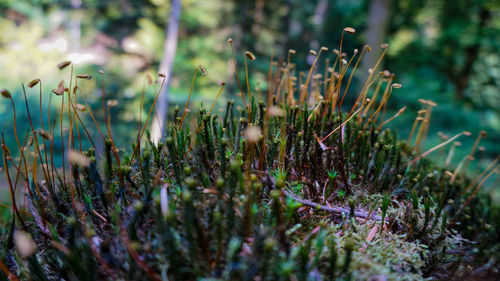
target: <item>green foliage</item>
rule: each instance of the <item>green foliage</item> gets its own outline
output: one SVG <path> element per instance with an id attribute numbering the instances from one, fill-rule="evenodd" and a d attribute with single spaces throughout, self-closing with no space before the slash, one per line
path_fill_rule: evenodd
<path id="1" fill-rule="evenodd" d="M 73 85 L 61 93 L 69 103 L 62 110 L 64 128 L 49 127 L 43 132 L 36 123 L 28 133 L 35 140 L 22 145 L 19 150 L 29 152 L 29 158 L 13 157 L 2 137 L 4 171 L 13 190 L 25 183 L 27 208 L 12 208 L 13 215 L 9 227 L 1 227 L 0 259 L 4 265 L 1 279 L 12 273 L 21 279 L 42 280 L 166 280 L 364 280 L 381 276 L 394 280 L 417 280 L 427 278 L 465 278 L 471 276 L 493 276 L 499 264 L 499 210 L 488 194 L 468 191 L 470 179 L 460 174 L 455 175 L 428 160 L 415 148 L 399 140 L 395 132 L 389 129 L 380 129 L 379 109 L 386 103 L 383 99 L 371 104 L 360 95 L 351 112 L 341 110 L 339 92 L 330 90 L 342 84 L 341 78 L 315 76 L 311 83 L 302 87 L 292 83 L 301 79 L 296 64 L 287 63 L 281 66 L 271 66 L 271 74 L 276 77 L 269 87 L 269 96 L 258 102 L 249 92 L 244 101 L 250 106 L 236 106 L 230 100 L 220 115 L 202 108 L 190 114 L 191 121 L 177 118 L 179 109 L 168 124 L 165 138 L 156 145 L 141 134 L 148 122 L 137 128 L 131 151 L 116 148 L 115 140 L 123 137 L 111 134 L 111 122 L 101 137 L 103 151 L 93 145 L 97 139 L 82 132 L 84 123 L 77 118 L 80 113 L 74 105 L 82 96 Z M 49 148 L 56 142 L 54 132 L 60 129 L 68 163 L 57 168 Z M 379 75 L 375 78 L 394 92 L 401 85 L 392 83 L 392 77 Z M 81 144 L 85 137 L 91 143 L 86 150 Z M 470 266 L 482 271 L 469 273 Z M 14 180 L 17 173 L 20 181 L 17 187 Z"/>

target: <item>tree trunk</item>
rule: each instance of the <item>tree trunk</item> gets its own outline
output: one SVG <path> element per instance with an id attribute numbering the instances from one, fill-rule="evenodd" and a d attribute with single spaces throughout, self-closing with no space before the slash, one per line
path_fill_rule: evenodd
<path id="1" fill-rule="evenodd" d="M 159 68 L 159 72 L 163 72 L 166 76 L 166 80 L 158 99 L 156 107 L 156 117 L 153 121 L 151 131 L 151 139 L 156 145 L 163 136 L 165 122 L 167 117 L 168 107 L 168 92 L 172 74 L 172 70 L 176 52 L 178 40 L 179 21 L 181 12 L 181 0 L 171 0 L 171 7 L 170 18 L 166 28 L 166 39 L 164 45 L 163 58 Z"/>
<path id="2" fill-rule="evenodd" d="M 71 6 L 73 13 L 69 23 L 69 31 L 71 40 L 70 45 L 70 51 L 73 52 L 79 52 L 80 50 L 81 28 L 81 17 L 82 15 L 80 9 L 82 5 L 82 1 L 80 0 L 71 0 Z"/>
<path id="3" fill-rule="evenodd" d="M 389 20 L 390 0 L 373 0 L 371 3 L 369 13 L 365 38 L 367 44 L 372 48 L 372 52 L 365 52 L 362 62 L 360 81 L 361 87 L 363 86 L 369 75 L 369 69 L 375 65 L 381 53 L 380 45 L 384 42 L 386 35 L 387 28 Z M 381 71 L 380 67 L 377 71 Z"/>

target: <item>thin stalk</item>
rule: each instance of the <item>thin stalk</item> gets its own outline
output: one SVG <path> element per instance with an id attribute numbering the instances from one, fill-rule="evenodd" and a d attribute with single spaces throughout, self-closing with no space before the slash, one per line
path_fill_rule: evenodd
<path id="1" fill-rule="evenodd" d="M 367 115 L 370 111 L 372 105 L 376 102 L 381 86 L 384 81 L 384 79 L 379 79 L 379 81 L 376 86 L 372 97 L 371 98 L 370 102 L 364 107 L 363 111 L 363 115 Z M 387 87 L 391 84 L 389 83 L 388 82 Z"/>
<path id="2" fill-rule="evenodd" d="M 416 118 L 415 119 L 413 123 L 411 131 L 408 138 L 407 143 L 410 147 L 411 144 L 411 140 L 413 139 L 413 136 L 419 121 L 423 120 L 421 116 L 421 115 L 420 111 L 419 111 Z"/>
<path id="3" fill-rule="evenodd" d="M 370 81 L 373 74 L 378 67 L 386 53 L 388 49 L 388 47 L 386 47 L 382 53 L 379 58 L 368 77 L 357 99 L 355 103 L 355 105 L 359 103 L 360 100 L 362 100 L 361 98 L 365 93 L 366 90 L 367 92 L 369 81 Z M 355 107 L 354 105 L 349 114 L 351 114 Z"/>
<path id="4" fill-rule="evenodd" d="M 47 111 L 47 119 L 49 126 L 49 133 L 53 136 L 51 140 L 50 141 L 50 151 L 51 169 L 51 175 L 53 184 L 55 182 L 54 171 L 53 153 L 54 135 L 54 123 L 51 123 L 51 107 L 52 93 L 49 94 L 49 99 Z M 54 121 L 55 123 L 55 118 Z"/>
<path id="5" fill-rule="evenodd" d="M 251 120 L 251 106 L 252 108 L 251 101 L 251 92 L 249 80 L 248 69 L 247 57 L 245 56 L 244 56 L 245 74 L 246 81 L 248 94 L 248 117 L 249 123 Z"/>
<path id="6" fill-rule="evenodd" d="M 104 141 L 105 141 L 105 137 L 98 124 L 93 113 L 93 112 L 86 99 L 82 92 L 80 90 L 80 93 L 83 99 L 86 106 L 86 108 L 91 116 L 91 117 L 103 140 Z M 106 116 L 106 112 L 104 108 L 104 116 Z M 103 118 L 106 120 L 106 117 Z"/>
<path id="7" fill-rule="evenodd" d="M 46 220 L 45 209 L 42 197 L 42 193 L 41 193 L 37 178 L 37 156 L 34 152 L 33 154 L 32 169 L 32 179 L 33 183 L 35 186 L 36 191 L 38 194 L 39 201 L 42 217 L 42 221 L 44 226 L 46 226 Z"/>
<path id="8" fill-rule="evenodd" d="M 376 128 L 376 130 L 380 130 L 383 126 L 387 124 L 396 118 L 404 112 L 406 108 L 406 105 L 405 107 L 401 108 L 397 113 L 390 118 L 385 121 Z"/>
<path id="9" fill-rule="evenodd" d="M 45 130 L 44 125 L 43 119 L 42 104 L 42 81 L 40 81 L 39 84 L 39 104 L 40 118 L 42 130 Z M 45 163 L 47 167 L 47 172 L 49 176 L 48 179 L 50 185 L 53 185 L 53 182 L 48 171 L 48 163 L 47 150 L 46 141 L 44 137 L 43 139 L 44 151 Z"/>
<path id="10" fill-rule="evenodd" d="M 73 102 L 72 104 L 71 102 L 71 107 L 72 107 L 75 113 L 76 119 L 79 122 L 76 122 L 78 137 L 79 137 L 80 147 L 81 147 L 81 143 L 80 134 L 78 128 L 78 124 L 80 124 L 84 130 L 85 134 L 86 132 L 87 137 L 91 143 L 94 148 L 95 149 L 97 150 L 96 146 L 93 141 L 89 133 L 79 115 L 78 110 Z M 81 148 L 79 149 L 81 150 Z"/>
<path id="11" fill-rule="evenodd" d="M 469 156 L 471 156 L 467 158 L 465 163 L 464 164 L 463 172 L 465 175 L 467 167 L 471 158 L 473 157 L 479 143 L 481 139 L 482 138 L 486 136 L 486 132 L 485 131 L 481 131 L 477 137 L 473 146 L 471 150 Z"/>
<path id="12" fill-rule="evenodd" d="M 362 108 L 359 108 L 358 110 L 343 122 L 343 123 L 333 130 L 322 139 L 321 138 L 321 142 L 323 142 L 331 135 L 340 129 L 356 115 Z"/>
<path id="13" fill-rule="evenodd" d="M 408 163 L 408 165 L 412 165 L 413 164 L 421 158 L 442 147 L 453 141 L 462 135 L 466 135 L 466 136 L 471 133 L 466 132 L 468 131 L 464 131 L 460 133 L 442 143 L 428 150 L 417 157 L 413 160 Z"/>
<path id="14" fill-rule="evenodd" d="M 223 91 L 224 87 L 225 87 L 225 83 L 222 83 L 221 88 L 218 93 L 208 113 L 208 115 L 210 115 L 219 97 Z M 188 153 L 192 150 L 193 146 L 195 143 L 194 141 L 190 146 L 188 150 L 184 153 L 184 157 L 186 157 Z M 197 133 L 199 133 L 203 127 L 204 125 L 204 119 L 201 124 L 197 130 Z M 195 140 L 196 142 L 196 139 Z"/>
<path id="15" fill-rule="evenodd" d="M 16 179 L 14 185 L 14 191 L 18 190 L 17 189 L 17 185 L 19 177 L 19 176 L 21 173 L 21 165 L 23 164 L 24 154 L 25 147 L 29 134 L 29 130 L 27 130 L 27 132 L 25 136 L 22 148 L 20 151 L 21 155 L 20 157 L 18 166 L 16 168 L 17 172 L 16 173 Z M 28 178 L 27 169 L 24 170 L 26 171 L 25 177 L 26 181 Z M 31 195 L 31 191 L 28 189 L 30 191 L 30 195 Z M 26 168 L 26 163 L 25 166 Z"/>
<path id="16" fill-rule="evenodd" d="M 379 77 L 383 75 L 383 72 L 379 72 L 375 78 L 366 85 L 365 83 L 365 89 L 360 96 L 359 95 L 349 113 L 349 115 L 353 112 L 356 107 L 358 106 L 362 107 L 363 103 L 360 101 L 364 100 L 368 92 L 368 89 L 371 88 L 371 87 Z M 381 100 L 383 100 L 382 98 Z"/>
<path id="17" fill-rule="evenodd" d="M 60 126 L 61 146 L 62 159 L 63 175 L 63 185 L 67 184 L 66 183 L 65 163 L 65 154 L 64 141 L 63 126 L 63 122 L 64 102 L 64 92 L 63 92 L 61 101 L 60 120 Z"/>
<path id="18" fill-rule="evenodd" d="M 479 179 L 483 177 L 486 173 L 488 171 L 500 160 L 500 156 L 497 156 L 490 164 L 482 173 L 478 176 L 463 190 L 462 194 L 466 192 L 479 181 Z"/>
<path id="19" fill-rule="evenodd" d="M 244 103 L 244 105 L 248 110 L 249 106 L 246 102 L 243 92 L 243 91 L 238 74 L 237 67 L 236 58 L 235 60 L 234 50 L 232 42 L 232 39 L 229 39 L 228 41 L 231 47 L 232 57 L 233 62 L 234 66 L 234 71 L 237 82 L 240 92 L 241 97 Z"/>
<path id="20" fill-rule="evenodd" d="M 391 75 L 386 86 L 381 98 L 381 101 L 385 99 L 387 96 L 390 90 L 392 83 L 393 80 L 395 76 L 393 75 Z M 377 114 L 374 119 L 374 120 L 373 124 L 374 122 L 375 124 L 378 119 L 378 114 Z M 385 108 L 385 103 L 383 107 Z"/>
<path id="21" fill-rule="evenodd" d="M 391 85 L 390 90 L 385 100 L 381 101 L 380 105 L 379 106 L 376 111 L 372 114 L 370 118 L 368 119 L 363 128 L 354 142 L 351 148 L 355 145 L 365 130 L 374 116 L 377 114 L 380 109 L 387 101 L 391 95 L 392 94 L 392 90 L 394 86 L 394 85 L 395 84 Z"/>
<path id="22" fill-rule="evenodd" d="M 24 231 L 28 231 L 23 219 L 20 215 L 18 210 L 17 205 L 15 198 L 15 192 L 13 188 L 9 172 L 7 158 L 7 147 L 5 143 L 4 136 L 3 132 L 2 134 L 2 138 L 3 158 L 3 166 L 5 171 L 6 177 L 8 183 L 11 199 L 13 210 L 14 213 L 20 222 L 23 227 Z"/>
<path id="23" fill-rule="evenodd" d="M 446 159 L 444 164 L 444 168 L 447 168 L 450 164 L 452 160 L 454 153 L 455 147 L 460 145 L 460 142 L 454 142 L 451 147 L 449 151 Z"/>
<path id="24" fill-rule="evenodd" d="M 180 122 L 178 129 L 180 130 L 182 127 L 183 122 L 187 114 L 189 104 L 192 93 L 194 86 L 195 81 L 199 70 L 199 68 L 196 68 L 195 73 L 194 73 L 191 85 L 190 90 L 186 104 Z"/>
<path id="25" fill-rule="evenodd" d="M 343 102 L 347 92 L 349 88 L 354 74 L 356 70 L 358 65 L 362 58 L 366 48 L 366 45 L 362 50 L 360 55 L 357 60 L 357 61 L 352 70 L 348 80 L 348 83 L 345 89 L 341 100 L 339 104 L 339 106 L 341 106 Z M 357 52 L 355 52 L 351 58 L 342 76 L 343 79 L 343 77 L 348 68 Z"/>
<path id="26" fill-rule="evenodd" d="M 308 87 L 312 73 L 319 58 L 323 49 L 324 48 L 320 48 L 320 49 L 316 56 L 314 61 L 310 68 L 306 81 L 304 85 L 303 91 L 301 91 L 301 93 L 299 97 L 299 110 L 302 110 L 302 107 L 304 102 L 307 98 L 308 92 Z"/>
<path id="27" fill-rule="evenodd" d="M 459 214 L 467 205 L 476 195 L 480 188 L 487 179 L 495 172 L 498 167 L 500 167 L 500 164 L 497 164 L 483 179 L 476 187 L 475 189 L 468 199 L 462 206 L 459 210 Z"/>
<path id="28" fill-rule="evenodd" d="M 156 95 L 152 105 L 150 109 L 146 120 L 140 135 L 140 138 L 142 138 L 149 121 L 149 119 L 153 110 L 155 106 L 160 93 L 163 87 L 166 80 L 166 77 L 164 77 L 162 81 L 161 85 Z M 138 142 L 135 147 L 132 155 L 129 162 L 129 166 L 131 164 L 137 152 L 139 144 L 139 142 Z M 198 72 L 198 67 L 197 70 Z"/>
<path id="29" fill-rule="evenodd" d="M 36 149 L 39 155 L 41 163 L 42 169 L 45 179 L 47 182 L 50 189 L 52 189 L 51 183 L 50 182 L 48 178 L 48 175 L 45 170 L 43 163 L 43 159 L 40 152 L 38 140 L 36 132 L 35 132 L 30 113 L 25 89 L 24 84 L 22 84 L 23 94 L 24 94 L 25 104 L 29 120 L 30 125 L 35 142 L 36 146 Z"/>

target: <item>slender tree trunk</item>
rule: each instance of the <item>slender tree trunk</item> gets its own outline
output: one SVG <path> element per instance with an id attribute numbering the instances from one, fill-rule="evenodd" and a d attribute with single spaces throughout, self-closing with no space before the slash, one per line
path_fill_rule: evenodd
<path id="1" fill-rule="evenodd" d="M 81 13 L 80 9 L 82 5 L 82 1 L 80 0 L 71 0 L 71 7 L 73 11 L 73 15 L 71 18 L 69 25 L 69 29 L 71 41 L 70 48 L 71 52 L 79 52 L 80 50 L 81 28 Z"/>
<path id="2" fill-rule="evenodd" d="M 361 70 L 360 83 L 362 87 L 369 75 L 368 70 L 375 65 L 381 52 L 380 46 L 385 40 L 389 20 L 390 4 L 390 0 L 373 0 L 371 3 L 369 13 L 365 38 L 367 44 L 372 48 L 372 52 L 366 52 L 363 58 Z M 377 71 L 381 71 L 380 67 Z"/>
<path id="3" fill-rule="evenodd" d="M 178 40 L 179 21 L 181 12 L 181 0 L 171 0 L 171 7 L 170 18 L 166 28 L 166 39 L 164 45 L 163 58 L 159 67 L 159 71 L 166 74 L 166 80 L 158 99 L 156 107 L 156 117 L 153 121 L 151 131 L 151 139 L 156 145 L 163 136 L 165 122 L 167 117 L 168 107 L 168 92 L 172 74 L 172 70 L 176 52 Z"/>

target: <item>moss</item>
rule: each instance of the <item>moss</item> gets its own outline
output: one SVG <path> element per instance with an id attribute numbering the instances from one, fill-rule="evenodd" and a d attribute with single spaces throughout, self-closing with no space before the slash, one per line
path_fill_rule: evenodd
<path id="1" fill-rule="evenodd" d="M 1 230 L 0 256 L 6 265 L 2 271 L 24 278 L 29 275 L 32 280 L 142 280 L 146 279 L 201 280 L 368 280 L 379 278 L 391 280 L 412 280 L 465 278 L 471 276 L 495 276 L 499 263 L 499 211 L 486 193 L 470 193 L 466 188 L 471 181 L 459 175 L 451 180 L 449 172 L 425 159 L 389 129 L 380 130 L 379 110 L 388 100 L 379 100 L 374 109 L 360 96 L 350 112 L 339 106 L 334 92 L 316 90 L 314 99 L 309 99 L 307 88 L 296 86 L 298 69 L 291 63 L 273 69 L 277 78 L 269 85 L 271 94 L 266 101 L 257 101 L 249 92 L 242 108 L 230 100 L 220 118 L 202 107 L 197 115 L 184 111 L 182 119 L 176 107 L 173 122 L 167 123 L 165 139 L 157 144 L 145 140 L 133 143 L 133 152 L 115 149 L 112 135 L 102 136 L 106 154 L 102 156 L 91 147 L 85 152 L 71 151 L 80 161 L 71 161 L 71 173 L 65 171 L 66 166 L 56 169 L 42 157 L 28 159 L 26 166 L 38 168 L 39 176 L 20 174 L 29 188 L 26 198 L 29 207 L 22 212 L 13 207 L 15 216 L 10 227 Z M 36 253 L 28 257 L 21 257 L 15 252 L 23 246 L 12 243 L 15 230 L 21 228 L 30 233 L 37 245 Z M 384 74 L 374 78 L 387 85 L 386 97 L 401 85 L 392 83 L 393 76 Z M 11 166 L 9 150 L 3 145 L 3 160 L 7 177 L 16 170 Z M 334 89 L 337 81 L 332 71 L 328 79 L 316 77 L 315 83 L 327 83 L 325 89 Z M 36 146 L 30 145 L 25 149 L 41 155 Z M 136 135 L 141 137 L 148 125 L 147 121 Z M 69 107 L 69 117 L 77 113 Z M 70 137 L 79 146 L 79 138 Z M 14 158 L 22 168 L 24 162 Z"/>

